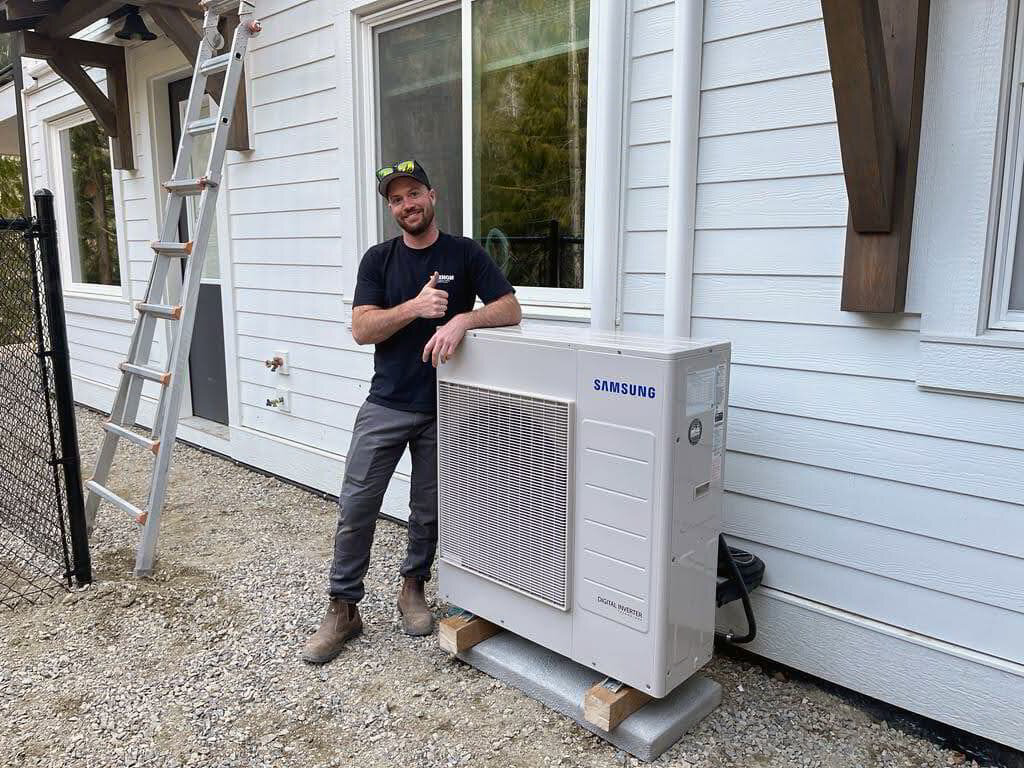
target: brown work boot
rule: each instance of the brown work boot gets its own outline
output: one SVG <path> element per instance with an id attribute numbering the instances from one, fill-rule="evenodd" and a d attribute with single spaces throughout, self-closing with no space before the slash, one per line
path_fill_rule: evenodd
<path id="1" fill-rule="evenodd" d="M 324 664 L 334 659 L 342 650 L 347 640 L 359 634 L 362 630 L 363 626 L 356 604 L 344 601 L 338 598 L 331 598 L 325 615 L 318 629 L 307 641 L 302 652 L 302 660 L 312 664 Z"/>
<path id="2" fill-rule="evenodd" d="M 402 617 L 403 630 L 408 636 L 423 636 L 431 634 L 433 627 L 433 616 L 426 602 L 424 591 L 424 582 L 420 579 L 408 576 L 403 578 L 403 584 L 398 599 L 398 609 Z"/>

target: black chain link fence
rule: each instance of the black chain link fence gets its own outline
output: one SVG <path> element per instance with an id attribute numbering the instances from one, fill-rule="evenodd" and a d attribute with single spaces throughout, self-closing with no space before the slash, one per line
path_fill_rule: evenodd
<path id="1" fill-rule="evenodd" d="M 77 582 L 86 584 L 92 578 L 86 537 L 67 343 L 53 217 L 52 195 L 45 191 L 35 195 L 38 219 L 0 219 L 0 607 L 39 602 Z"/>

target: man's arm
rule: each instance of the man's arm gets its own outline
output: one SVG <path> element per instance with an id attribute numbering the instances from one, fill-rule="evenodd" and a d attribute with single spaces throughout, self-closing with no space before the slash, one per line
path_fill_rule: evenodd
<path id="1" fill-rule="evenodd" d="M 466 331 L 474 328 L 516 325 L 521 321 L 522 315 L 521 308 L 515 294 L 510 292 L 478 309 L 457 315 L 444 325 L 439 327 L 424 349 L 422 357 L 423 362 L 430 360 L 435 367 L 449 359 L 461 342 Z"/>
<path id="2" fill-rule="evenodd" d="M 443 317 L 447 310 L 448 296 L 446 291 L 435 289 L 439 273 L 435 272 L 417 297 L 391 308 L 386 309 L 373 305 L 361 305 L 353 308 L 352 323 L 352 335 L 357 344 L 375 344 L 387 339 L 417 318 L 434 318 Z"/>

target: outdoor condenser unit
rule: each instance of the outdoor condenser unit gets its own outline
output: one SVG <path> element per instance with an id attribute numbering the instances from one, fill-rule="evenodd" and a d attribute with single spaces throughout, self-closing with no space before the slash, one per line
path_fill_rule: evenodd
<path id="1" fill-rule="evenodd" d="M 640 337 L 559 327 L 472 330 L 459 351 L 438 373 L 440 595 L 448 602 L 637 689 L 662 698 L 712 658 L 730 347 L 728 343 Z"/>

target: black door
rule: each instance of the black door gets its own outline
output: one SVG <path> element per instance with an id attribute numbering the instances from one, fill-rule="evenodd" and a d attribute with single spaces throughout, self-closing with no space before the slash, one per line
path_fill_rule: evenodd
<path id="1" fill-rule="evenodd" d="M 208 242 L 189 359 L 192 407 L 193 415 L 226 425 L 228 421 L 228 409 L 219 254 L 215 222 Z M 172 149 L 172 160 L 180 139 L 183 114 L 187 104 L 191 77 L 169 83 Z M 193 178 L 203 174 L 209 157 L 211 136 L 207 134 L 193 140 Z M 188 240 L 197 212 L 199 197 L 187 197 L 179 223 L 179 234 L 182 241 Z M 208 97 L 201 116 L 207 116 L 210 102 Z"/>

